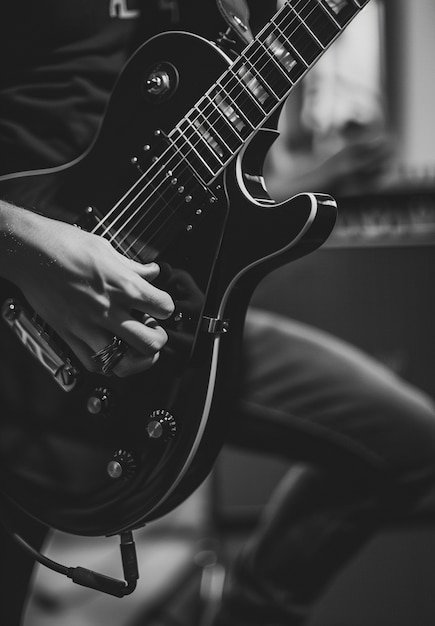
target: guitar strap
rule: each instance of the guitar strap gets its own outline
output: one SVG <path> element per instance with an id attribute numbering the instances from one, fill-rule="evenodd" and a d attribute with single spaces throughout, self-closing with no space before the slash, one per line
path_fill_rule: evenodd
<path id="1" fill-rule="evenodd" d="M 203 32 L 207 21 L 207 9 L 204 5 L 204 0 L 189 1 L 175 0 L 143 0 L 141 12 L 145 17 L 145 21 L 154 31 L 159 30 L 163 31 L 168 28 L 176 29 L 182 24 L 194 32 Z M 246 0 L 209 0 L 209 4 L 214 3 L 220 15 L 244 45 L 252 42 L 253 36 L 250 24 L 250 11 Z M 257 17 L 258 24 L 262 25 L 267 19 L 268 15 L 273 13 L 276 8 L 276 0 L 263 0 L 259 6 L 253 5 L 252 9 Z"/>
<path id="2" fill-rule="evenodd" d="M 251 30 L 249 26 L 249 10 L 245 0 L 216 0 L 217 5 L 220 12 L 227 23 L 245 44 L 248 44 L 253 38 Z"/>

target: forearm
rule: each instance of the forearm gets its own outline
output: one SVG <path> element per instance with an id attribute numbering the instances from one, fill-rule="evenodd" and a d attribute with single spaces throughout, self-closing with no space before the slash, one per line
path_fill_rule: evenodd
<path id="1" fill-rule="evenodd" d="M 28 267 L 34 263 L 40 254 L 40 263 L 44 262 L 41 253 L 45 236 L 46 227 L 51 220 L 26 209 L 15 206 L 0 199 L 0 276 L 19 284 L 24 274 L 28 271 Z"/>
<path id="2" fill-rule="evenodd" d="M 24 244 L 22 239 L 21 232 L 31 228 L 31 217 L 28 211 L 12 205 L 0 199 L 0 276 L 12 280 L 16 277 L 16 266 L 18 262 L 19 253 Z"/>
<path id="3" fill-rule="evenodd" d="M 134 348 L 113 371 L 123 376 L 148 368 L 154 363 L 167 338 L 166 333 L 156 320 L 165 319 L 173 313 L 174 307 L 171 297 L 151 284 L 160 271 L 156 263 L 143 264 L 128 259 L 115 250 L 105 239 L 60 221 L 45 217 L 34 212 L 0 202 L 0 275 L 16 284 L 21 290 L 30 306 L 69 346 L 88 369 L 96 368 L 91 355 L 105 345 L 115 334 Z M 145 323 L 132 315 L 132 310 L 141 313 L 152 323 Z"/>

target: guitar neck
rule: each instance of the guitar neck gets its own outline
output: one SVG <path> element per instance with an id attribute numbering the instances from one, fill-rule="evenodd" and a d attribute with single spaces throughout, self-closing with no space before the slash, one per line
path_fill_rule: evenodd
<path id="1" fill-rule="evenodd" d="M 289 94 L 293 88 L 310 69 L 359 12 L 370 0 L 289 0 L 275 15 L 238 58 L 179 123 L 168 137 L 177 145 L 177 150 L 203 182 L 208 185 L 220 174 L 245 143 L 264 123 Z"/>

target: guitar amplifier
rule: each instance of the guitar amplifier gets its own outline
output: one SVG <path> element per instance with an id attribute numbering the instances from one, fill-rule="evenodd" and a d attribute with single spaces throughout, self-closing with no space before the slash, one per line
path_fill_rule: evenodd
<path id="1" fill-rule="evenodd" d="M 339 215 L 336 227 L 326 244 L 319 250 L 289 265 L 282 267 L 264 279 L 257 289 L 252 300 L 253 305 L 275 311 L 323 329 L 356 345 L 390 367 L 406 379 L 435 396 L 435 329 L 433 322 L 435 315 L 435 189 L 416 189 L 416 191 L 342 199 L 339 203 Z"/>
<path id="2" fill-rule="evenodd" d="M 326 244 L 328 248 L 344 247 L 348 248 L 363 247 L 385 247 L 435 245 L 435 187 L 418 187 L 413 190 L 409 188 L 404 192 L 399 191 L 392 193 L 375 194 L 343 198 L 338 201 L 339 212 L 336 227 Z"/>

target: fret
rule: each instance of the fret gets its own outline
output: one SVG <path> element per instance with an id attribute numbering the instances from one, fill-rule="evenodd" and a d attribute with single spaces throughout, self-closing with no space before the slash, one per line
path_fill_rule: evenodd
<path id="1" fill-rule="evenodd" d="M 219 158 L 224 162 L 234 154 L 241 144 L 241 139 L 229 125 L 227 120 L 223 119 L 212 103 L 206 100 L 202 100 L 197 108 L 200 116 L 194 120 L 194 125 L 197 130 L 207 142 L 209 146 L 214 150 Z"/>
<path id="2" fill-rule="evenodd" d="M 223 103 L 222 98 L 215 93 L 214 99 L 213 100 L 208 93 L 203 100 L 203 109 L 205 115 L 215 129 L 221 129 L 218 131 L 221 136 L 225 136 L 226 133 L 230 133 L 240 140 L 244 135 L 244 130 L 246 129 L 246 125 L 232 107 L 230 111 L 226 112 L 226 105 Z M 220 102 L 221 106 L 217 103 Z"/>
<path id="3" fill-rule="evenodd" d="M 204 150 L 206 146 L 201 138 L 199 142 L 195 142 L 196 132 L 186 118 L 174 129 L 170 136 L 172 142 L 179 154 L 188 164 L 192 170 L 205 185 L 211 180 L 210 174 L 215 175 L 221 170 L 221 164 L 217 158 L 208 150 L 207 156 Z"/>
<path id="4" fill-rule="evenodd" d="M 338 25 L 324 7 L 316 0 L 305 0 L 302 6 L 295 7 L 291 6 L 292 10 L 296 13 L 323 47 L 327 47 L 341 31 Z"/>
<path id="5" fill-rule="evenodd" d="M 342 28 L 347 25 L 360 9 L 353 0 L 319 0 L 320 2 L 330 14 L 340 27 Z"/>
<path id="6" fill-rule="evenodd" d="M 265 115 L 264 111 L 260 106 L 256 99 L 246 87 L 241 82 L 238 76 L 234 71 L 232 65 L 224 76 L 222 80 L 224 84 L 217 82 L 219 93 L 224 94 L 225 100 L 232 102 L 235 109 L 242 112 L 244 117 L 248 122 L 252 128 L 258 128 L 265 119 Z"/>
<path id="7" fill-rule="evenodd" d="M 207 147 L 208 151 L 212 152 L 222 164 L 225 160 L 225 154 L 228 153 L 228 147 L 221 137 L 217 138 L 217 133 L 214 132 L 214 129 L 210 129 L 210 125 L 206 124 L 205 118 L 200 114 L 192 120 L 190 120 L 191 125 L 192 125 Z"/>
<path id="8" fill-rule="evenodd" d="M 308 65 L 286 38 L 283 42 L 281 30 L 277 35 L 275 24 L 270 23 L 262 34 L 261 39 L 264 39 L 265 46 L 269 48 L 285 73 L 286 79 L 292 84 L 296 82 L 303 74 L 307 70 Z"/>
<path id="9" fill-rule="evenodd" d="M 236 113 L 234 109 L 227 112 L 222 102 L 222 98 L 215 95 L 216 100 L 211 99 L 208 93 L 203 100 L 203 108 L 204 114 L 218 134 L 225 139 L 225 143 L 229 146 L 237 147 L 236 143 L 238 144 L 245 139 L 250 133 L 250 129 Z M 218 101 L 222 103 L 220 107 Z"/>
<path id="10" fill-rule="evenodd" d="M 153 149 L 152 164 L 116 206 L 117 218 L 108 225 L 104 224 L 104 233 L 120 251 L 129 256 L 145 262 L 153 260 L 179 233 L 193 228 L 192 215 L 200 213 L 198 197 L 209 197 L 207 188 L 253 134 L 263 124 L 315 61 L 366 4 L 370 0 L 287 0 L 275 16 L 227 69 L 168 135 L 160 131 L 162 138 Z"/>
<path id="11" fill-rule="evenodd" d="M 254 128 L 239 109 L 236 108 L 235 104 L 228 95 L 224 92 L 214 89 L 207 96 L 220 114 L 231 126 L 243 140 L 246 139 Z"/>
<path id="12" fill-rule="evenodd" d="M 315 33 L 315 32 L 310 29 L 300 13 L 298 13 L 293 7 L 292 9 L 295 14 L 296 18 L 300 21 L 302 26 L 309 36 L 317 43 L 319 51 L 320 50 L 324 50 L 326 46 L 325 46 Z"/>
<path id="13" fill-rule="evenodd" d="M 271 97 L 269 92 L 253 73 L 244 60 L 242 56 L 233 66 L 233 72 L 235 72 L 238 78 L 244 85 L 247 89 L 249 93 L 254 99 L 264 113 L 268 113 L 271 109 L 269 105 Z"/>
<path id="14" fill-rule="evenodd" d="M 249 55 L 243 55 L 242 58 L 249 69 L 258 79 L 270 95 L 270 98 L 265 102 L 268 112 L 272 111 L 276 104 L 287 91 L 289 86 L 288 78 L 282 68 L 274 57 L 270 49 L 266 48 L 261 42 L 257 42 L 249 51 Z"/>
<path id="15" fill-rule="evenodd" d="M 176 138 L 173 145 L 197 176 L 205 183 L 221 171 L 255 129 L 259 128 L 309 68 L 359 11 L 367 4 L 369 0 L 306 0 L 302 3 L 298 0 L 289 0 L 230 67 L 173 132 Z"/>
<path id="16" fill-rule="evenodd" d="M 276 19 L 271 21 L 271 26 L 278 32 L 280 40 L 285 40 L 292 47 L 307 66 L 310 66 L 319 56 L 324 49 L 318 41 L 310 32 L 294 13 L 293 15 L 288 5 L 284 10 Z"/>
<path id="17" fill-rule="evenodd" d="M 225 160 L 225 153 L 226 151 L 225 144 L 213 134 L 213 135 L 204 127 L 203 123 L 195 111 L 187 116 L 186 121 L 190 126 L 184 126 L 184 133 L 186 138 L 197 153 L 213 173 L 217 173 Z"/>
<path id="18" fill-rule="evenodd" d="M 230 90 L 234 100 L 237 102 L 246 103 L 246 96 L 248 96 L 248 102 L 255 105 L 259 113 L 262 120 L 264 120 L 264 116 L 268 113 L 267 107 L 264 106 L 267 102 L 269 95 L 258 81 L 239 59 L 229 70 L 228 75 L 232 75 L 232 79 L 227 84 L 232 86 Z M 249 114 L 251 115 L 253 112 L 251 107 Z"/>

